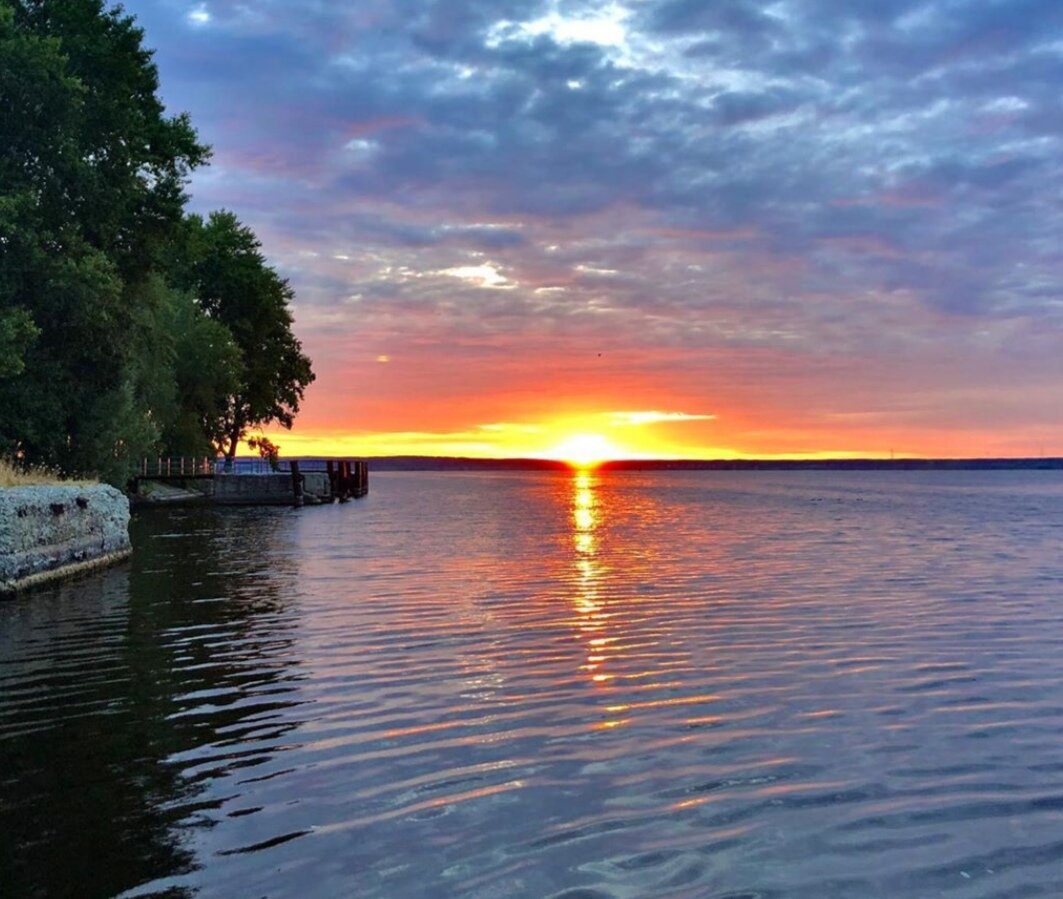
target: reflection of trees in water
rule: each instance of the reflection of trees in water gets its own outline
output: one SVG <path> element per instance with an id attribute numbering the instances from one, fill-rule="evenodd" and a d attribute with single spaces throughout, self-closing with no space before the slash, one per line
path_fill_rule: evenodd
<path id="1" fill-rule="evenodd" d="M 143 514 L 133 520 L 135 555 L 131 566 L 34 594 L 0 607 L 0 893 L 15 896 L 109 896 L 146 881 L 192 870 L 196 861 L 182 841 L 189 827 L 208 823 L 224 801 L 205 786 L 226 772 L 263 763 L 281 749 L 276 740 L 297 725 L 281 713 L 291 706 L 296 673 L 287 603 L 297 561 L 284 548 L 291 523 L 286 512 L 200 510 Z"/>

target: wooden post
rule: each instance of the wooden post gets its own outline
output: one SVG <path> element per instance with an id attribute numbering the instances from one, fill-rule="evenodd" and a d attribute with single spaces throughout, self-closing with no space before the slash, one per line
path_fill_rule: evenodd
<path id="1" fill-rule="evenodd" d="M 334 502 L 338 497 L 337 480 L 334 462 L 331 460 L 326 460 L 326 471 L 329 484 L 330 493 L 330 497 Z"/>
<path id="2" fill-rule="evenodd" d="M 290 464 L 293 496 L 293 505 L 300 506 L 304 505 L 303 484 L 299 469 L 299 464 L 297 460 L 292 460 Z"/>

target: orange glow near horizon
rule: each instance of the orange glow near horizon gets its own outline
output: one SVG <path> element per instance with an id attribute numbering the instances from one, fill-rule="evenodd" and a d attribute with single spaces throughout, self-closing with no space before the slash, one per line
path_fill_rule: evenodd
<path id="1" fill-rule="evenodd" d="M 519 458 L 555 460 L 583 469 L 614 460 L 700 458 L 737 458 L 743 454 L 724 446 L 707 445 L 693 433 L 684 440 L 691 424 L 671 421 L 668 413 L 637 411 L 604 411 L 565 414 L 554 418 L 462 424 L 450 429 L 448 421 L 430 421 L 424 430 L 365 430 L 319 429 L 306 426 L 300 417 L 293 432 L 274 427 L 265 431 L 286 457 L 313 456 L 442 456 L 484 458 Z M 241 448 L 242 454 L 253 454 L 244 443 Z"/>
<path id="2" fill-rule="evenodd" d="M 377 363 L 374 354 L 332 369 L 323 366 L 291 431 L 275 427 L 265 429 L 285 457 L 367 457 L 404 456 L 549 459 L 585 466 L 613 460 L 664 459 L 806 459 L 1027 456 L 1054 455 L 1063 443 L 1063 424 L 1031 431 L 1012 430 L 989 418 L 970 424 L 959 417 L 927 412 L 920 404 L 897 412 L 881 408 L 870 387 L 849 381 L 841 400 L 835 384 L 810 386 L 799 371 L 787 382 L 733 378 L 719 383 L 695 374 L 673 379 L 638 370 L 654 360 L 626 359 L 606 371 L 588 366 L 566 369 L 563 361 L 546 354 L 533 365 L 514 351 L 512 362 L 495 369 L 462 364 L 462 360 L 425 351 L 415 362 L 394 351 L 388 364 Z M 697 362 L 678 358 L 674 364 L 694 366 Z M 369 352 L 391 349 L 379 344 Z M 1013 403 L 1007 414 L 1018 414 Z"/>
<path id="3" fill-rule="evenodd" d="M 828 450 L 777 452 L 738 449 L 701 439 L 660 434 L 661 428 L 652 424 L 611 424 L 614 413 L 600 413 L 539 424 L 506 423 L 475 425 L 451 431 L 315 431 L 298 426 L 292 431 L 269 427 L 265 432 L 280 448 L 283 457 L 416 456 L 543 459 L 564 462 L 578 468 L 591 468 L 608 461 L 650 459 L 791 459 L 890 458 L 890 450 Z M 244 442 L 241 446 L 242 455 L 256 455 Z M 895 452 L 897 459 L 916 454 Z"/>

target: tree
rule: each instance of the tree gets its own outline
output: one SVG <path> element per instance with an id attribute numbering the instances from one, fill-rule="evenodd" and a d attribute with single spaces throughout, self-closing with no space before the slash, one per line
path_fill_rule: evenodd
<path id="1" fill-rule="evenodd" d="M 168 117 L 158 96 L 157 72 L 133 19 L 94 0 L 0 0 L 0 355 L 0 449 L 67 471 L 100 471 L 117 481 L 125 461 L 160 437 L 160 414 L 150 406 L 159 373 L 145 381 L 144 346 L 134 335 L 153 332 L 166 292 L 152 282 L 181 226 L 187 174 L 208 156 L 185 116 Z"/>
<path id="2" fill-rule="evenodd" d="M 176 386 L 176 412 L 163 434 L 163 445 L 168 453 L 179 455 L 202 456 L 215 453 L 226 439 L 230 398 L 238 391 L 243 368 L 242 355 L 225 324 L 208 317 L 190 292 L 176 291 L 172 295 L 170 328 L 175 340 L 174 378 Z"/>
<path id="3" fill-rule="evenodd" d="M 158 449 L 197 455 L 215 449 L 231 458 L 249 428 L 275 421 L 289 428 L 313 372 L 291 330 L 291 287 L 266 264 L 255 236 L 230 213 L 184 218 L 185 188 L 190 172 L 209 157 L 185 115 L 167 116 L 158 95 L 158 74 L 133 19 L 97 0 L 0 0 L 0 452 L 72 473 L 96 472 L 120 484 L 138 456 Z"/>
<path id="4" fill-rule="evenodd" d="M 249 430 L 274 422 L 290 429 L 307 386 L 314 380 L 311 364 L 291 330 L 292 318 L 289 304 L 294 295 L 290 285 L 267 264 L 260 251 L 260 243 L 251 230 L 241 224 L 230 211 L 213 212 L 207 220 L 190 215 L 180 285 L 192 291 L 206 317 L 227 327 L 241 358 L 239 383 L 229 396 L 214 432 L 219 450 L 231 463 L 243 438 Z"/>
<path id="5" fill-rule="evenodd" d="M 8 310 L 0 310 L 0 380 L 21 374 L 25 369 L 24 357 L 28 349 L 39 334 L 29 313 L 23 309 L 12 309 Z"/>

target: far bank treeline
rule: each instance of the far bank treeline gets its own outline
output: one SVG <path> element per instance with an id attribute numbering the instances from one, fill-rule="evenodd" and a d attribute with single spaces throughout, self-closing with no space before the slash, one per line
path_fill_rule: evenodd
<path id="1" fill-rule="evenodd" d="M 124 481 L 142 455 L 233 455 L 247 430 L 273 421 L 290 427 L 306 388 L 315 375 L 291 329 L 291 287 L 265 262 L 256 236 L 229 211 L 202 217 L 185 213 L 188 175 L 210 157 L 186 115 L 168 116 L 159 98 L 157 71 L 133 19 L 97 0 L 0 0 L 0 455 L 74 474 L 92 473 L 117 484 Z"/>

